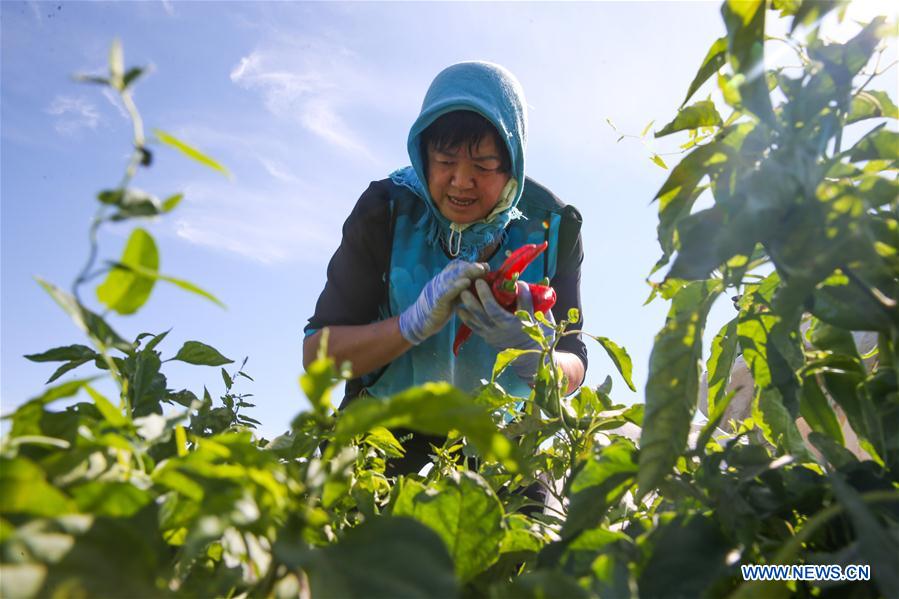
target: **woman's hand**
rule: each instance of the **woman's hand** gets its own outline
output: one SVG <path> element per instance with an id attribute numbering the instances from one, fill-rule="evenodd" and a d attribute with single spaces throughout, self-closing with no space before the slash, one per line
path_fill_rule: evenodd
<path id="1" fill-rule="evenodd" d="M 460 293 L 471 285 L 472 280 L 481 277 L 489 271 L 489 267 L 483 263 L 473 263 L 460 260 L 453 260 L 443 270 L 426 284 L 417 300 L 399 316 L 399 327 L 403 337 L 416 346 L 443 328 L 452 314 L 453 306 Z"/>
<path id="2" fill-rule="evenodd" d="M 469 291 L 463 291 L 460 296 L 461 304 L 457 309 L 460 318 L 473 332 L 481 336 L 488 344 L 499 352 L 506 349 L 541 350 L 540 345 L 523 330 L 523 323 L 512 313 L 503 308 L 495 299 L 489 285 L 484 281 L 476 281 L 477 298 Z M 535 352 L 522 355 L 510 364 L 518 375 L 527 380 L 532 379 L 536 373 L 541 354 Z M 533 315 L 533 301 L 526 283 L 519 281 L 517 285 L 517 308 L 528 312 Z M 540 324 L 548 341 L 552 343 L 555 330 Z M 551 312 L 545 315 L 549 322 L 554 323 L 553 316 Z"/>

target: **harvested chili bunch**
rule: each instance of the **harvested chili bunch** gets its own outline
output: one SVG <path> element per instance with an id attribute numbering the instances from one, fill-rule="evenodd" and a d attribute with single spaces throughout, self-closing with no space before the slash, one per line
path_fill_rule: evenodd
<path id="1" fill-rule="evenodd" d="M 533 260 L 543 252 L 548 246 L 547 241 L 540 244 L 526 244 L 510 254 L 506 260 L 498 270 L 487 273 L 483 278 L 490 286 L 494 297 L 500 305 L 510 312 L 515 312 L 517 304 L 517 282 L 521 274 Z M 529 283 L 528 287 L 532 298 L 534 311 L 546 314 L 556 302 L 556 292 L 549 284 L 549 280 L 545 278 L 542 284 Z M 453 355 L 458 355 L 459 349 L 471 335 L 472 331 L 467 325 L 463 324 L 458 329 L 453 345 Z M 473 281 L 470 290 L 476 295 L 477 291 Z"/>

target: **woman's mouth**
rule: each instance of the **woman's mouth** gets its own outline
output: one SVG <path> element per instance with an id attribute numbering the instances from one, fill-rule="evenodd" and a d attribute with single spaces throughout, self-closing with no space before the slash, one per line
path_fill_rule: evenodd
<path id="1" fill-rule="evenodd" d="M 449 195 L 448 196 L 449 202 L 453 205 L 459 207 L 467 207 L 472 205 L 478 200 L 475 198 L 461 198 Z"/>

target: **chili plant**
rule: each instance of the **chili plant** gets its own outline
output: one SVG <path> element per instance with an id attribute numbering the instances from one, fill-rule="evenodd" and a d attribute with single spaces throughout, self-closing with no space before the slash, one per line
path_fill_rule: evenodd
<path id="1" fill-rule="evenodd" d="M 655 135 L 689 132 L 684 155 L 658 193 L 660 258 L 653 271 L 668 270 L 653 292 L 672 303 L 652 351 L 644 404 L 614 405 L 611 378 L 566 397 L 567 381 L 550 359 L 543 360 L 529 398 L 509 396 L 495 379 L 522 351 L 501 352 L 490 380 L 470 394 L 436 381 L 387 398 L 361 398 L 338 412 L 330 396 L 351 370 L 327 357 L 325 336 L 318 357 L 299 380 L 311 406 L 295 418 L 288 432 L 270 441 L 253 436 L 245 396 L 232 391 L 244 368 L 223 375 L 227 391 L 220 409 L 186 391 L 169 392 L 159 370 L 162 333 L 126 342 L 80 301 L 77 289 L 93 275 L 94 253 L 71 294 L 47 287 L 87 334 L 92 345 L 58 348 L 30 358 L 63 362 L 61 373 L 91 362 L 120 383 L 119 407 L 95 391 L 92 378 L 53 386 L 11 415 L 12 428 L 2 445 L 0 480 L 0 592 L 4 597 L 60 595 L 547 597 L 899 596 L 899 539 L 897 341 L 897 157 L 894 103 L 886 93 L 868 89 L 879 67 L 870 65 L 888 31 L 877 19 L 844 45 L 824 42 L 819 22 L 837 3 L 728 1 L 721 8 L 727 34 L 713 43 L 675 118 Z M 155 246 L 135 232 L 122 259 L 110 265 L 99 301 L 122 314 L 139 309 L 158 278 Z M 862 581 L 745 582 L 740 567 L 755 564 L 867 564 L 872 578 Z M 135 153 L 123 184 L 105 195 L 91 238 L 112 212 L 127 217 L 163 212 L 177 202 L 139 201 L 127 185 L 148 154 L 135 119 Z M 736 296 L 737 315 L 716 335 L 707 364 L 709 421 L 693 426 L 701 382 L 702 334 L 710 307 L 724 294 Z M 438 435 L 431 466 L 418 473 L 391 477 L 386 464 L 401 456 L 408 435 Z M 547 358 L 565 334 L 580 315 L 574 310 L 558 323 L 517 313 Z M 740 353 L 754 383 L 749 418 L 726 424 L 723 417 L 738 391 L 729 380 Z M 193 363 L 223 365 L 231 362 L 203 343 L 189 341 L 173 358 Z M 799 68 L 765 70 L 766 43 L 785 43 L 795 51 Z M 624 383 L 633 390 L 631 357 L 610 339 L 596 336 Z M 124 93 L 133 81 L 114 48 L 109 77 L 99 81 Z M 717 83 L 724 102 L 688 102 L 709 79 Z M 766 20 L 790 19 L 787 38 L 767 39 Z M 853 333 L 875 332 L 877 349 L 859 353 Z M 83 391 L 90 400 L 53 412 L 50 403 Z M 196 151 L 159 133 L 157 139 L 199 157 Z M 693 208 L 703 192 L 711 196 L 711 208 Z M 855 453 L 846 448 L 849 433 L 861 440 Z M 845 144 L 866 123 L 877 125 Z"/>

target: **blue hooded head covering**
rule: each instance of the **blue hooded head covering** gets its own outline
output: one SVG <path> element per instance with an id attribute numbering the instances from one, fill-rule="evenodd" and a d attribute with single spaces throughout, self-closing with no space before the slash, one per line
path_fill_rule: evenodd
<path id="1" fill-rule="evenodd" d="M 524 161 L 527 133 L 526 103 L 522 87 L 515 77 L 502 66 L 486 62 L 475 61 L 455 64 L 441 71 L 431 84 L 425 96 L 420 114 L 410 130 L 407 146 L 412 166 L 400 169 L 389 175 L 393 181 L 410 189 L 426 202 L 428 209 L 416 226 L 427 228 L 428 243 L 433 245 L 442 241 L 453 257 L 474 261 L 483 249 L 500 240 L 509 221 L 523 216 L 516 207 L 522 194 L 525 171 Z M 460 110 L 474 111 L 487 119 L 496 129 L 499 139 L 507 145 L 511 163 L 511 180 L 495 209 L 484 219 L 468 224 L 456 224 L 442 215 L 431 197 L 427 187 L 427 176 L 421 151 L 420 136 L 435 120 L 447 113 Z"/>

